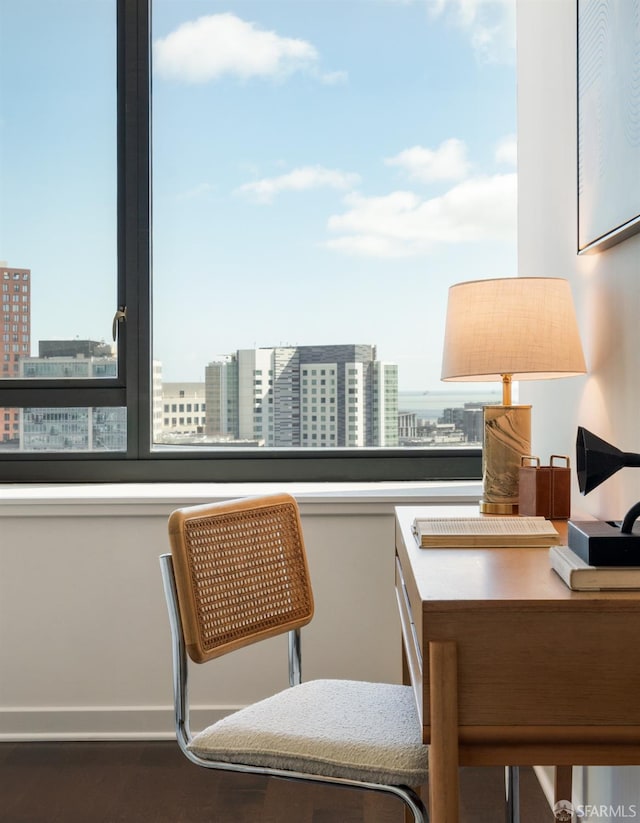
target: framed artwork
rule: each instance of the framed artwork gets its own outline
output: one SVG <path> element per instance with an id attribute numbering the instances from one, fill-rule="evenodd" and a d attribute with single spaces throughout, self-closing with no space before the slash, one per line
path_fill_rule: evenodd
<path id="1" fill-rule="evenodd" d="M 577 0 L 578 63 L 578 253 L 601 251 L 640 231 L 640 0 Z"/>

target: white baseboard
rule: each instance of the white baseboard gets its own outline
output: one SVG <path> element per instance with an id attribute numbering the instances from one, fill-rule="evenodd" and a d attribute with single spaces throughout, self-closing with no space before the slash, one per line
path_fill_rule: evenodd
<path id="1" fill-rule="evenodd" d="M 175 737 L 173 710 L 170 706 L 136 707 L 24 707 L 0 710 L 0 741 L 140 740 L 171 739 Z M 192 707 L 190 715 L 192 730 L 200 730 L 241 707 Z"/>

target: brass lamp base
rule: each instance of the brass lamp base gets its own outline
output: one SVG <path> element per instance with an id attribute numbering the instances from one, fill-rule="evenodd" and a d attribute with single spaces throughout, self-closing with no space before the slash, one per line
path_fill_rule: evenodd
<path id="1" fill-rule="evenodd" d="M 480 500 L 479 507 L 481 513 L 485 514 L 504 515 L 518 515 L 518 503 L 496 503 L 483 500 Z"/>
<path id="2" fill-rule="evenodd" d="M 480 511 L 487 514 L 517 514 L 519 501 L 519 474 L 522 455 L 531 454 L 531 405 L 486 405 L 484 409 L 483 482 L 483 491 Z"/>

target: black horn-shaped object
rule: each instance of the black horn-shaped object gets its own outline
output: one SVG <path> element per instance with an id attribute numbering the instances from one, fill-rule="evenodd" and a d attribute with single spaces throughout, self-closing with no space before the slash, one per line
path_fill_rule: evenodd
<path id="1" fill-rule="evenodd" d="M 586 495 L 621 468 L 626 467 L 640 467 L 640 454 L 621 451 L 582 427 L 578 427 L 576 450 L 577 475 L 580 492 Z"/>

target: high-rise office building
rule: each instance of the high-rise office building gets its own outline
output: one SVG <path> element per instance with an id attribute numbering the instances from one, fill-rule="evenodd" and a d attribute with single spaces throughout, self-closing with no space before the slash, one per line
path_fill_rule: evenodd
<path id="1" fill-rule="evenodd" d="M 239 439 L 238 424 L 238 397 L 237 386 L 238 380 L 237 355 L 221 355 L 205 367 L 205 393 L 206 415 L 205 433 L 208 438 L 223 441 L 235 440 Z"/>
<path id="2" fill-rule="evenodd" d="M 397 446 L 399 442 L 398 411 L 398 365 L 375 361 L 372 368 L 373 384 L 371 415 L 373 430 L 373 438 L 376 442 L 376 445 Z"/>
<path id="3" fill-rule="evenodd" d="M 1 369 L 0 374 L 2 379 L 16 378 L 20 376 L 20 359 L 30 355 L 31 313 L 31 269 L 8 267 L 3 261 L 0 265 L 0 281 L 2 285 L 2 312 L 0 316 L 0 351 Z M 0 408 L 0 442 L 13 442 L 18 443 L 20 434 L 20 409 Z"/>
<path id="4" fill-rule="evenodd" d="M 377 361 L 374 345 L 342 345 L 279 347 L 240 350 L 208 364 L 205 373 L 207 412 L 206 435 L 218 438 L 232 438 L 242 442 L 255 441 L 272 448 L 303 447 L 313 448 L 391 446 L 398 444 L 397 365 Z"/>

